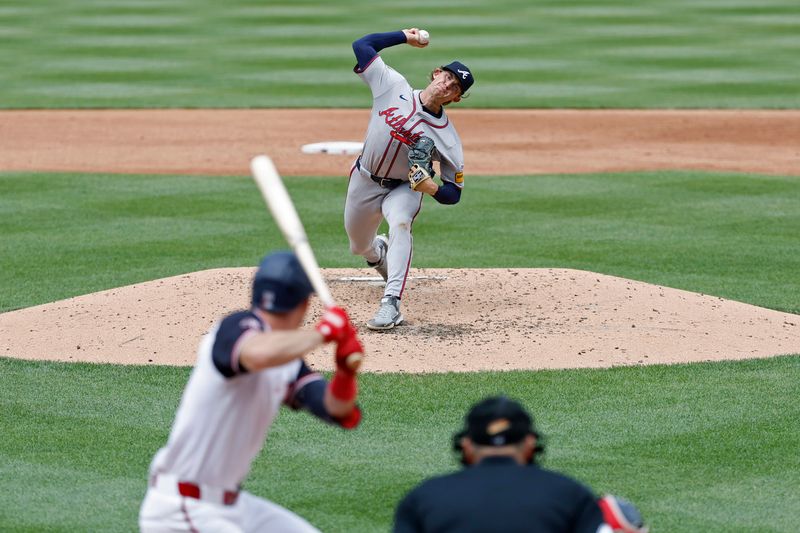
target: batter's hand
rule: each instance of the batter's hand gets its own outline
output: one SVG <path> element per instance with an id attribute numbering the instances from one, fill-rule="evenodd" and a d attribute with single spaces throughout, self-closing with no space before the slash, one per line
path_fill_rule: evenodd
<path id="1" fill-rule="evenodd" d="M 412 28 L 408 29 L 402 29 L 406 37 L 407 44 L 415 47 L 422 48 L 428 46 L 428 42 L 424 43 L 420 43 L 419 38 L 419 28 Z"/>
<path id="2" fill-rule="evenodd" d="M 349 318 L 345 310 L 340 307 L 331 307 L 326 309 L 319 323 L 317 324 L 316 329 L 323 337 L 324 342 L 339 341 L 345 338 L 352 326 Z"/>
<path id="3" fill-rule="evenodd" d="M 362 345 L 358 339 L 355 328 L 351 327 L 348 332 L 342 340 L 338 341 L 335 357 L 336 368 L 348 374 L 355 374 L 358 370 L 364 358 L 364 350 Z"/>

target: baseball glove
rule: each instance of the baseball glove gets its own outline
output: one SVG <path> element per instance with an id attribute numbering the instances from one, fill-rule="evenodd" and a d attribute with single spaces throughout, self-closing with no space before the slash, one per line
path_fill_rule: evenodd
<path id="1" fill-rule="evenodd" d="M 430 138 L 425 136 L 421 136 L 409 151 L 408 157 L 410 169 L 408 175 L 410 187 L 414 190 L 424 181 L 432 178 L 435 174 L 432 164 L 432 155 L 435 148 L 435 142 Z"/>

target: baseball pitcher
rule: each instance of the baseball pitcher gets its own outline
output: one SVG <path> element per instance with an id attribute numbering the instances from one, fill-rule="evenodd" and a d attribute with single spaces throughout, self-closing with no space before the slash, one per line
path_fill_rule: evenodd
<path id="1" fill-rule="evenodd" d="M 378 52 L 385 48 L 405 43 L 420 49 L 428 45 L 427 36 L 413 28 L 394 32 L 370 34 L 355 41 L 352 46 L 358 63 L 353 71 L 370 87 L 373 100 L 370 119 L 362 152 L 351 168 L 344 216 L 351 252 L 364 257 L 386 282 L 379 309 L 367 325 L 372 330 L 389 330 L 403 322 L 400 305 L 412 259 L 412 225 L 421 208 L 423 194 L 428 194 L 441 204 L 455 204 L 459 202 L 463 185 L 463 152 L 460 138 L 445 112 L 445 106 L 459 101 L 474 82 L 473 74 L 464 64 L 455 61 L 433 70 L 430 84 L 423 90 L 413 89 L 402 75 L 384 63 Z M 384 218 L 390 227 L 388 237 L 376 233 Z M 433 162 L 438 162 L 440 184 L 436 183 Z"/>

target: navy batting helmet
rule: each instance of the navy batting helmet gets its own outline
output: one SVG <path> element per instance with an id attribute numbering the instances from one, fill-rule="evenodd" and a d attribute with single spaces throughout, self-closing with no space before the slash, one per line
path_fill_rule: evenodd
<path id="1" fill-rule="evenodd" d="M 306 274 L 294 253 L 287 251 L 278 251 L 267 255 L 263 258 L 254 277 L 252 291 L 252 305 L 265 311 L 276 313 L 289 312 L 303 302 L 314 290 Z"/>

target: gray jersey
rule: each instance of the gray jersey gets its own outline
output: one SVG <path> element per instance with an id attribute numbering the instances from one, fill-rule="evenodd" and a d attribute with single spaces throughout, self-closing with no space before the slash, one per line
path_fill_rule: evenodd
<path id="1" fill-rule="evenodd" d="M 408 149 L 420 136 L 425 135 L 434 140 L 436 148 L 432 159 L 440 163 L 439 178 L 453 183 L 459 187 L 463 187 L 463 171 L 464 161 L 461 140 L 442 107 L 441 116 L 437 118 L 424 110 L 419 96 L 421 91 L 413 89 L 402 75 L 384 63 L 378 54 L 363 70 L 355 70 L 371 89 L 373 97 L 373 105 L 360 164 L 369 172 L 376 176 L 408 180 Z"/>

